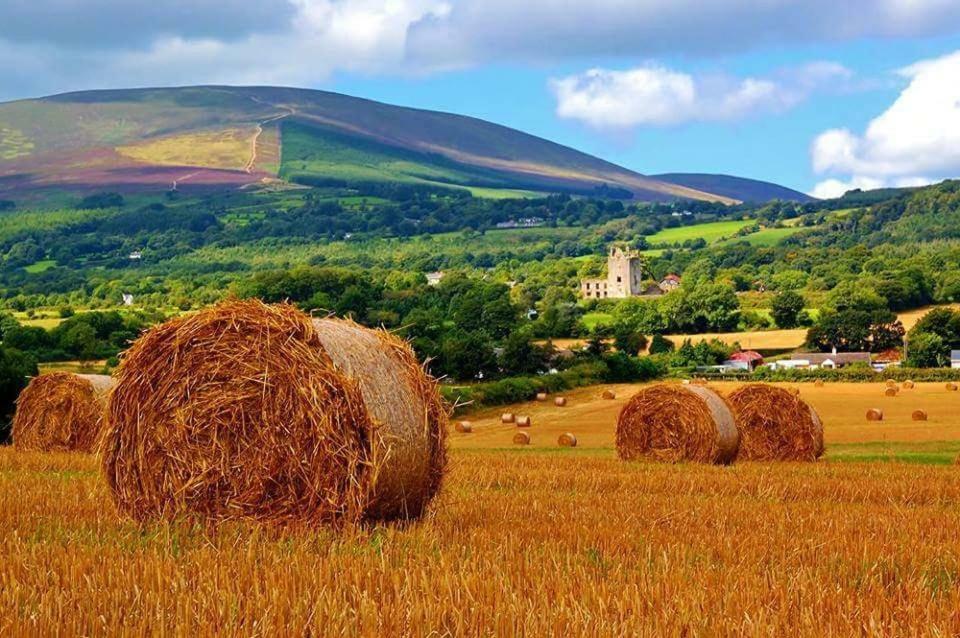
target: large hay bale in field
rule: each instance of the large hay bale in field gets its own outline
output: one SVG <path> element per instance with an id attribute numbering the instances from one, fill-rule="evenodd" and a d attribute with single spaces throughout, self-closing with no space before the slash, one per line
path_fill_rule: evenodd
<path id="1" fill-rule="evenodd" d="M 501 423 L 506 424 L 511 424 L 515 422 L 516 418 L 515 414 L 509 413 L 505 413 L 501 415 Z"/>
<path id="2" fill-rule="evenodd" d="M 520 416 L 516 418 L 516 426 L 521 428 L 530 427 L 532 423 L 531 417 L 527 416 Z"/>
<path id="3" fill-rule="evenodd" d="M 885 396 L 890 397 L 896 397 L 899 393 L 899 389 L 894 386 L 885 388 Z"/>
<path id="4" fill-rule="evenodd" d="M 903 383 L 902 387 L 905 389 L 914 389 L 915 385 L 914 381 L 910 380 L 908 380 Z"/>
<path id="5" fill-rule="evenodd" d="M 12 425 L 13 445 L 22 450 L 92 452 L 101 433 L 107 394 L 114 385 L 112 377 L 100 375 L 84 375 L 60 372 L 36 376 L 21 393 L 18 399 Z"/>
<path id="6" fill-rule="evenodd" d="M 562 447 L 577 447 L 577 440 L 576 436 L 572 433 L 568 433 L 561 434 L 558 440 L 558 445 Z"/>
<path id="7" fill-rule="evenodd" d="M 691 461 L 707 463 L 730 463 L 736 458 L 739 436 L 733 415 L 725 401 L 710 389 L 693 385 L 685 386 L 659 384 L 641 390 L 623 407 L 617 419 L 616 444 L 619 457 L 628 461 L 639 459 L 670 462 Z"/>
<path id="8" fill-rule="evenodd" d="M 564 397 L 556 397 L 554 401 L 555 406 L 560 407 L 566 407 L 567 403 L 567 399 Z"/>
<path id="9" fill-rule="evenodd" d="M 761 384 L 749 384 L 739 388 L 728 396 L 727 400 L 733 412 L 740 435 L 740 443 L 736 460 L 769 461 L 813 461 L 823 454 L 824 446 L 822 422 L 812 407 L 792 392 L 777 387 Z"/>
<path id="10" fill-rule="evenodd" d="M 519 431 L 514 434 L 513 439 L 513 443 L 519 445 L 529 445 L 531 441 L 531 437 L 527 432 L 523 431 Z"/>
<path id="11" fill-rule="evenodd" d="M 456 432 L 461 433 L 472 433 L 473 429 L 472 424 L 467 421 L 458 421 L 455 425 Z"/>
<path id="12" fill-rule="evenodd" d="M 218 519 L 251 518 L 266 521 L 320 523 L 350 523 L 365 518 L 382 520 L 418 516 L 437 491 L 444 471 L 447 413 L 434 381 L 420 368 L 409 346 L 392 335 L 333 320 L 314 321 L 290 305 L 267 305 L 257 301 L 232 301 L 156 326 L 137 340 L 122 359 L 108 407 L 108 425 L 104 447 L 104 472 L 119 510 L 139 520 L 183 514 Z"/>
<path id="13" fill-rule="evenodd" d="M 882 421 L 884 418 L 884 414 L 882 410 L 874 408 L 867 410 L 866 417 L 867 421 Z"/>
<path id="14" fill-rule="evenodd" d="M 928 421 L 928 413 L 924 410 L 918 409 L 913 411 L 911 417 L 913 421 Z"/>
<path id="15" fill-rule="evenodd" d="M 615 400 L 616 398 L 616 393 L 612 390 L 607 389 L 609 390 L 604 390 L 602 394 L 602 399 L 607 400 Z"/>

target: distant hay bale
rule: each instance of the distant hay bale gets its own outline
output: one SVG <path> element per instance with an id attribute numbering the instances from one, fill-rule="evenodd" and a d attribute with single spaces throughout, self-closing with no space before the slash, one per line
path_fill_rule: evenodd
<path id="1" fill-rule="evenodd" d="M 120 511 L 138 520 L 186 515 L 218 519 L 250 518 L 269 522 L 352 523 L 363 519 L 384 520 L 418 517 L 438 490 L 445 470 L 448 413 L 433 379 L 423 371 L 408 344 L 385 332 L 368 330 L 350 322 L 311 319 L 290 305 L 267 305 L 257 301 L 231 301 L 154 327 L 137 340 L 123 358 L 117 372 L 117 385 L 109 400 L 103 472 Z"/>
<path id="2" fill-rule="evenodd" d="M 467 421 L 458 421 L 455 425 L 456 432 L 461 433 L 472 433 L 473 427 L 471 423 Z"/>
<path id="3" fill-rule="evenodd" d="M 558 439 L 558 445 L 562 447 L 577 447 L 577 439 L 575 435 L 571 433 L 563 433 Z"/>
<path id="4" fill-rule="evenodd" d="M 564 397 L 556 397 L 554 401 L 554 405 L 558 407 L 565 407 L 567 404 L 567 399 Z"/>
<path id="5" fill-rule="evenodd" d="M 885 383 L 888 388 L 894 388 L 898 387 L 898 385 L 896 381 L 892 379 L 887 379 Z"/>
<path id="6" fill-rule="evenodd" d="M 501 416 L 501 423 L 506 424 L 511 424 L 515 422 L 516 418 L 515 414 L 509 413 L 503 413 Z"/>
<path id="7" fill-rule="evenodd" d="M 100 375 L 82 375 L 63 372 L 35 376 L 19 396 L 12 424 L 12 436 L 15 447 L 22 450 L 51 451 L 70 451 L 89 452 L 93 451 L 102 429 L 107 394 L 114 385 L 112 377 Z"/>
<path id="8" fill-rule="evenodd" d="M 546 401 L 548 396 L 546 392 L 540 392 L 536 394 L 536 400 L 542 402 Z"/>
<path id="9" fill-rule="evenodd" d="M 605 400 L 615 400 L 616 398 L 616 394 L 614 391 L 607 389 L 609 390 L 604 390 L 602 394 L 602 398 Z"/>
<path id="10" fill-rule="evenodd" d="M 531 442 L 531 438 L 528 432 L 523 431 L 519 431 L 514 434 L 513 439 L 513 443 L 519 445 L 529 445 Z"/>
<path id="11" fill-rule="evenodd" d="M 816 379 L 814 383 L 815 387 L 823 387 L 824 385 L 824 381 L 821 379 Z"/>
<path id="12" fill-rule="evenodd" d="M 732 462 L 736 458 L 739 436 L 733 415 L 725 401 L 711 390 L 693 385 L 685 386 L 659 384 L 641 390 L 623 407 L 618 418 L 616 434 L 616 448 L 621 459 L 629 461 L 639 459 L 669 462 L 688 461 L 723 464 Z"/>
<path id="13" fill-rule="evenodd" d="M 899 392 L 898 388 L 894 386 L 890 386 L 885 389 L 885 396 L 890 397 L 894 397 L 898 396 Z"/>
<path id="14" fill-rule="evenodd" d="M 947 391 L 958 391 L 958 386 L 956 383 L 950 382 L 945 385 Z"/>
<path id="15" fill-rule="evenodd" d="M 531 421 L 531 417 L 527 416 L 520 416 L 516 418 L 516 427 L 531 427 L 532 422 Z"/>
<path id="16" fill-rule="evenodd" d="M 902 387 L 905 389 L 914 389 L 915 385 L 914 381 L 910 380 L 908 380 L 903 383 Z"/>
<path id="17" fill-rule="evenodd" d="M 823 425 L 813 408 L 792 392 L 777 387 L 761 384 L 750 384 L 741 387 L 729 395 L 727 400 L 735 417 L 740 436 L 737 460 L 762 461 L 815 461 L 824 452 Z"/>
<path id="18" fill-rule="evenodd" d="M 884 418 L 884 414 L 882 410 L 874 408 L 867 410 L 866 417 L 867 421 L 882 421 Z"/>
<path id="19" fill-rule="evenodd" d="M 689 385 L 691 384 L 691 380 L 687 379 L 685 379 L 681 381 L 682 385 Z"/>
<path id="20" fill-rule="evenodd" d="M 928 421 L 928 413 L 924 410 L 918 409 L 913 411 L 911 416 L 913 421 Z"/>

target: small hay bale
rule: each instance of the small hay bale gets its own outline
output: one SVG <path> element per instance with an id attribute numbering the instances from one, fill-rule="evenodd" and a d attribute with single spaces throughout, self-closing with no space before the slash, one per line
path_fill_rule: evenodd
<path id="1" fill-rule="evenodd" d="M 733 415 L 725 401 L 711 390 L 702 387 L 659 384 L 641 390 L 622 408 L 617 421 L 616 444 L 619 457 L 627 461 L 642 459 L 667 462 L 688 461 L 725 464 L 735 460 L 739 441 L 739 436 Z"/>
<path id="2" fill-rule="evenodd" d="M 913 411 L 911 416 L 913 421 L 928 421 L 928 413 L 924 410 L 918 409 Z"/>
<path id="3" fill-rule="evenodd" d="M 885 396 L 890 397 L 896 397 L 899 393 L 899 388 L 892 386 L 885 389 Z"/>
<path id="4" fill-rule="evenodd" d="M 616 398 L 616 394 L 614 391 L 607 389 L 609 390 L 604 390 L 602 394 L 602 398 L 605 400 L 615 400 Z"/>
<path id="5" fill-rule="evenodd" d="M 691 380 L 687 379 L 683 379 L 685 380 L 682 380 L 682 385 L 689 385 L 691 384 Z"/>
<path id="6" fill-rule="evenodd" d="M 577 440 L 576 436 L 572 433 L 568 433 L 561 434 L 558 440 L 558 445 L 562 447 L 577 447 Z"/>
<path id="7" fill-rule="evenodd" d="M 519 431 L 514 434 L 513 439 L 513 443 L 519 445 L 529 445 L 531 442 L 531 438 L 528 432 L 523 431 Z"/>
<path id="8" fill-rule="evenodd" d="M 21 450 L 93 452 L 101 432 L 107 395 L 114 385 L 114 380 L 110 376 L 96 375 L 82 375 L 62 372 L 36 376 L 21 393 L 18 399 L 12 425 L 12 437 L 15 447 Z"/>
<path id="9" fill-rule="evenodd" d="M 503 413 L 501 416 L 501 424 L 511 424 L 515 422 L 516 418 L 515 414 L 509 413 Z"/>
<path id="10" fill-rule="evenodd" d="M 914 381 L 910 380 L 908 380 L 903 383 L 902 387 L 905 389 L 914 389 L 915 385 Z"/>
<path id="11" fill-rule="evenodd" d="M 821 379 L 816 379 L 814 383 L 815 387 L 823 387 L 824 385 L 824 381 Z"/>
<path id="12" fill-rule="evenodd" d="M 108 425 L 103 448 L 105 477 L 119 510 L 137 520 L 184 515 L 215 520 L 250 519 L 276 523 L 339 524 L 418 517 L 439 488 L 445 468 L 448 413 L 433 379 L 421 368 L 408 344 L 383 331 L 371 331 L 350 322 L 312 319 L 289 304 L 268 305 L 258 301 L 232 301 L 156 326 L 139 338 L 122 359 L 108 405 Z"/>
<path id="13" fill-rule="evenodd" d="M 521 428 L 526 427 L 531 427 L 532 422 L 531 417 L 527 416 L 520 416 L 516 418 L 516 426 Z"/>
<path id="14" fill-rule="evenodd" d="M 473 429 L 472 423 L 465 421 L 458 421 L 455 425 L 456 432 L 461 433 L 472 433 Z"/>
<path id="15" fill-rule="evenodd" d="M 885 383 L 885 385 L 889 388 L 894 388 L 898 387 L 898 385 L 896 381 L 892 379 L 887 379 Z"/>
<path id="16" fill-rule="evenodd" d="M 564 397 L 556 397 L 554 401 L 554 405 L 558 407 L 565 407 L 567 404 L 567 399 Z"/>
<path id="17" fill-rule="evenodd" d="M 546 392 L 540 392 L 536 394 L 536 400 L 540 402 L 543 402 L 547 400 L 548 396 Z"/>
<path id="18" fill-rule="evenodd" d="M 867 410 L 866 417 L 867 421 L 882 421 L 884 418 L 884 414 L 882 410 L 874 408 Z"/>
<path id="19" fill-rule="evenodd" d="M 729 395 L 728 400 L 741 437 L 736 460 L 759 461 L 815 461 L 824 452 L 823 425 L 813 408 L 792 392 L 777 387 L 761 384 L 750 384 L 741 387 Z"/>
<path id="20" fill-rule="evenodd" d="M 945 385 L 947 391 L 952 391 L 950 392 L 958 391 L 958 386 L 956 383 L 950 382 Z"/>

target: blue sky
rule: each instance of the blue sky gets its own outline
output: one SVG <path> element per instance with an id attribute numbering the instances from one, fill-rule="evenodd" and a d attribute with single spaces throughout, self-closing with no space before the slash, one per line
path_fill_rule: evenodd
<path id="1" fill-rule="evenodd" d="M 960 175 L 960 3 L 951 0 L 599 0 L 588 3 L 563 0 L 263 0 L 253 3 L 242 0 L 36 0 L 0 4 L 0 99 L 13 99 L 80 89 L 211 83 L 288 85 L 327 89 L 399 104 L 472 115 L 536 134 L 643 172 L 717 172 L 769 180 L 808 192 L 835 195 L 852 186 L 872 187 L 929 182 Z"/>

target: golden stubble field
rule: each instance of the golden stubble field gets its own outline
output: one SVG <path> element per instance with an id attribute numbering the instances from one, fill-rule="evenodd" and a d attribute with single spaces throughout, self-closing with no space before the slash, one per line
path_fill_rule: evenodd
<path id="1" fill-rule="evenodd" d="M 958 448 L 960 396 L 934 384 L 888 399 L 878 385 L 801 386 L 825 419 L 829 458 L 816 464 L 743 464 L 725 468 L 620 463 L 611 447 L 616 411 L 635 387 L 617 386 L 618 400 L 603 401 L 598 387 L 571 393 L 569 408 L 530 404 L 512 410 L 533 415 L 533 447 L 511 446 L 512 427 L 493 423 L 500 410 L 474 417 L 474 434 L 452 434 L 451 473 L 432 515 L 415 525 L 357 529 L 339 534 L 326 530 L 270 529 L 251 524 L 233 524 L 213 529 L 180 524 L 140 527 L 117 517 L 91 456 L 0 452 L 0 635 L 364 635 L 648 636 L 695 635 L 958 635 L 960 623 L 960 467 L 923 463 L 883 462 L 883 454 L 919 450 L 917 459 L 934 463 Z M 556 434 L 575 431 L 582 446 L 574 450 L 556 448 Z M 883 407 L 889 420 L 869 425 L 862 419 L 867 407 Z M 925 407 L 932 417 L 925 425 L 908 421 L 913 407 Z"/>

